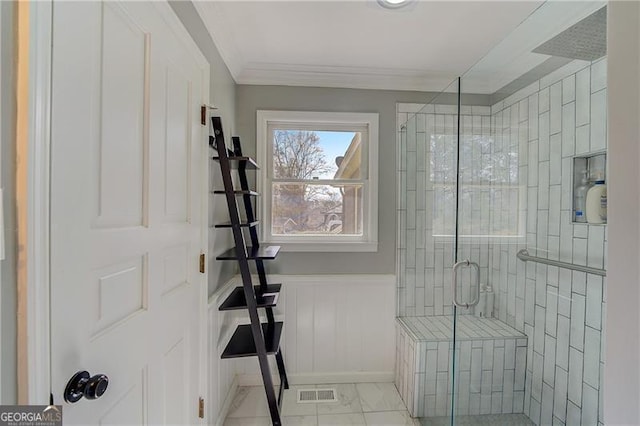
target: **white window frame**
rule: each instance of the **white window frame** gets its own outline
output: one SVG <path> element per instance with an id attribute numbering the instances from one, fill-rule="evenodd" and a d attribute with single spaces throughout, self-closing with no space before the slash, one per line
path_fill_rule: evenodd
<path id="1" fill-rule="evenodd" d="M 257 174 L 257 188 L 261 195 L 259 212 L 261 221 L 262 239 L 265 243 L 280 245 L 283 251 L 302 252 L 376 252 L 378 245 L 378 161 L 379 115 L 374 113 L 312 112 L 257 110 L 257 158 L 261 167 Z M 271 229 L 272 187 L 272 145 L 269 128 L 270 123 L 300 124 L 306 127 L 317 126 L 317 130 L 344 129 L 366 126 L 368 138 L 362 141 L 363 183 L 363 232 L 361 236 L 341 235 L 286 235 L 272 235 Z"/>

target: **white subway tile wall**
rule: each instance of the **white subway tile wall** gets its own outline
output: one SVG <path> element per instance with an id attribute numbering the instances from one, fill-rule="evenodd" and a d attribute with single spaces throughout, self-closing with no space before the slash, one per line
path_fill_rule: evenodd
<path id="1" fill-rule="evenodd" d="M 513 412 L 524 412 L 537 424 L 602 424 L 603 316 L 606 308 L 605 291 L 606 279 L 598 276 L 517 260 L 516 251 L 525 247 L 534 255 L 606 269 L 607 226 L 572 223 L 572 156 L 606 150 L 606 57 L 591 64 L 575 61 L 490 107 L 474 106 L 463 108 L 461 118 L 461 175 L 462 189 L 482 187 L 489 167 L 493 187 L 516 187 L 510 191 L 493 191 L 489 208 L 483 207 L 481 189 L 461 196 L 459 216 L 463 233 L 477 235 L 486 230 L 490 238 L 461 238 L 459 259 L 469 258 L 481 264 L 481 283 L 492 284 L 495 294 L 495 318 L 529 337 L 529 346 L 515 362 L 526 366 L 526 377 L 514 379 L 513 390 L 521 389 L 523 400 L 511 399 L 505 380 L 515 368 L 503 368 L 491 385 L 492 392 L 501 392 L 501 407 L 512 405 Z M 416 104 L 398 104 L 398 140 L 397 163 L 398 201 L 398 317 L 448 316 L 452 314 L 451 269 L 453 262 L 453 242 L 450 236 L 456 206 L 445 197 L 436 198 L 436 192 L 455 183 L 455 156 L 434 151 L 456 144 L 455 130 L 457 122 L 454 105 L 430 105 L 420 110 Z M 440 371 L 396 362 L 403 375 L 403 384 L 417 405 L 409 412 L 430 412 L 447 405 L 446 399 L 436 393 L 446 385 L 438 382 Z M 473 391 L 472 383 L 488 383 L 490 370 L 472 368 L 458 373 L 460 396 L 459 408 L 472 413 L 495 412 L 498 406 L 497 399 L 482 396 L 481 387 Z M 397 331 L 411 341 L 414 360 L 430 352 L 407 327 L 398 326 Z M 471 298 L 471 274 L 467 271 L 458 278 L 458 295 L 463 300 Z M 476 362 L 482 362 L 483 349 L 476 348 Z M 500 238 L 515 229 L 518 235 Z M 424 392 L 424 402 L 414 395 Z M 437 344 L 437 335 L 428 344 Z M 498 386 L 501 373 L 504 385 Z M 470 363 L 474 362 L 473 348 Z"/>

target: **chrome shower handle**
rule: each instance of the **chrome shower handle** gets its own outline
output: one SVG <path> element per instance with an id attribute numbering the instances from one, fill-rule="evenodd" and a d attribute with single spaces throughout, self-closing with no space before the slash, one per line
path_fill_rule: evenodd
<path id="1" fill-rule="evenodd" d="M 479 266 L 476 262 L 472 262 L 467 259 L 467 260 L 460 261 L 454 264 L 452 270 L 452 284 L 453 302 L 455 306 L 462 308 L 468 309 L 478 304 L 480 299 L 480 270 Z M 474 267 L 476 274 L 476 292 L 474 300 L 469 303 L 462 303 L 458 301 L 457 296 L 457 271 L 459 267 L 464 266 Z"/>

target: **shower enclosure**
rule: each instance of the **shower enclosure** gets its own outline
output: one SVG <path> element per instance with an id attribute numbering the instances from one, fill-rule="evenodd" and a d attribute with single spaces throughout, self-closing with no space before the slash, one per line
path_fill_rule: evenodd
<path id="1" fill-rule="evenodd" d="M 575 211 L 580 192 L 606 177 L 606 2 L 553 2 L 544 4 L 470 70 L 425 105 L 398 104 L 397 201 L 398 243 L 398 298 L 396 384 L 410 413 L 427 424 L 602 424 L 603 321 L 605 308 L 606 198 L 600 198 L 600 223 L 588 223 Z"/>

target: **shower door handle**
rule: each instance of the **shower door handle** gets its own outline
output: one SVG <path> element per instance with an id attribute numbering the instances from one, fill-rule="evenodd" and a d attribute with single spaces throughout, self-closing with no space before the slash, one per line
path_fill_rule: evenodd
<path id="1" fill-rule="evenodd" d="M 452 270 L 452 286 L 453 302 L 456 307 L 464 308 L 467 309 L 474 306 L 478 304 L 480 299 L 480 269 L 478 264 L 468 260 L 461 261 L 454 264 Z M 476 281 L 476 292 L 474 300 L 468 303 L 464 303 L 457 300 L 457 271 L 461 266 L 474 267 L 476 274 L 475 273 Z"/>

